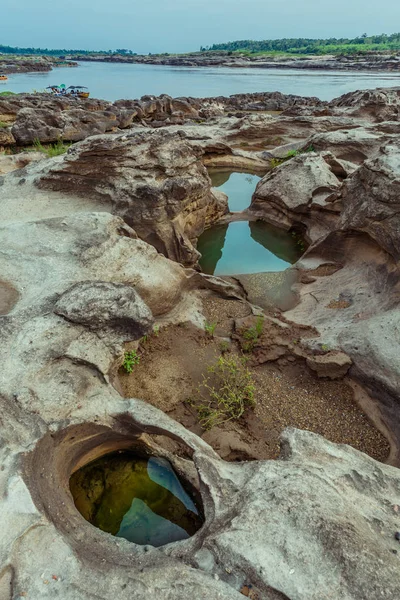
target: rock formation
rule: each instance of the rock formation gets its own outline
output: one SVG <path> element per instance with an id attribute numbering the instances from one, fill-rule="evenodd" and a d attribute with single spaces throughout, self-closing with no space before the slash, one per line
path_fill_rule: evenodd
<path id="1" fill-rule="evenodd" d="M 39 136 L 49 142 L 69 130 L 69 139 L 83 139 L 62 156 L 47 160 L 42 153 L 0 157 L 0 323 L 1 487 L 0 598 L 87 600 L 116 598 L 238 599 L 244 596 L 260 600 L 360 600 L 397 599 L 400 580 L 398 564 L 400 493 L 399 361 L 400 147 L 397 140 L 397 90 L 350 94 L 329 104 L 272 94 L 209 100 L 146 98 L 135 107 L 129 102 L 76 101 L 24 96 L 0 101 L 0 112 L 12 126 L 4 131 L 22 145 Z M 310 245 L 279 285 L 291 285 L 295 302 L 282 314 L 279 308 L 279 286 L 254 358 L 261 363 L 300 360 L 303 369 L 327 379 L 346 377 L 372 419 L 390 439 L 389 467 L 347 446 L 334 444 L 310 432 L 290 429 L 283 434 L 280 460 L 227 463 L 205 441 L 141 399 L 123 398 L 112 384 L 115 372 L 123 360 L 125 342 L 137 343 L 156 324 L 205 326 L 204 297 L 241 299 L 248 316 L 233 319 L 236 326 L 252 321 L 263 311 L 249 302 L 246 278 L 219 279 L 186 267 L 197 265 L 196 239 L 208 224 L 230 220 L 225 196 L 213 190 L 204 164 L 257 165 L 264 175 L 256 189 L 250 209 L 234 217 L 266 221 L 306 235 Z M 167 458 L 200 495 L 205 525 L 189 539 L 159 548 L 135 545 L 90 526 L 75 509 L 69 488 L 69 476 L 78 468 L 109 451 L 138 448 Z M 285 114 L 262 114 L 261 105 Z M 203 110 L 204 123 L 195 122 Z"/>

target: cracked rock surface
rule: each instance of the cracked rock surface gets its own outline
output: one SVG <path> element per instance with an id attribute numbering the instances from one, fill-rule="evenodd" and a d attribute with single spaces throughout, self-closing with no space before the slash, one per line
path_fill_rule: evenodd
<path id="1" fill-rule="evenodd" d="M 399 200 L 398 91 L 354 93 L 329 104 L 310 99 L 295 103 L 294 97 L 237 97 L 203 104 L 205 123 L 152 129 L 138 122 L 130 132 L 88 137 L 57 159 L 7 161 L 0 183 L 0 206 L 4 218 L 0 226 L 0 516 L 3 527 L 0 542 L 0 599 L 126 600 L 134 598 L 233 600 L 244 595 L 262 600 L 397 600 L 400 588 L 399 543 L 394 534 L 400 529 L 400 470 L 379 462 L 347 446 L 334 444 L 311 432 L 289 429 L 283 434 L 280 460 L 229 463 L 222 460 L 206 442 L 140 398 L 123 399 L 111 383 L 113 370 L 123 360 L 124 342 L 139 340 L 156 322 L 204 324 L 200 297 L 204 290 L 245 301 L 246 287 L 230 279 L 222 280 L 182 266 L 197 263 L 196 238 L 205 227 L 226 214 L 226 198 L 213 193 L 204 164 L 264 165 L 265 173 L 253 200 L 259 218 L 279 222 L 284 229 L 302 225 L 311 245 L 288 275 L 296 301 L 283 318 L 311 331 L 306 344 L 308 365 L 322 377 L 343 377 L 346 372 L 376 400 L 380 416 L 391 432 L 393 447 L 399 448 Z M 69 488 L 70 475 L 83 465 L 111 451 L 139 448 L 167 458 L 200 496 L 206 522 L 190 539 L 161 547 L 138 546 L 94 528 L 76 511 Z M 154 122 L 177 111 L 191 119 L 200 108 L 188 99 L 171 104 L 148 97 L 146 116 Z M 318 152 L 299 154 L 272 171 L 264 150 L 302 140 L 306 149 L 312 139 Z M 274 102 L 286 115 L 252 114 L 228 116 L 224 110 L 252 110 L 257 102 Z M 41 109 L 29 100 L 28 106 L 0 105 L 21 122 L 19 111 L 35 111 L 42 128 Z M 328 359 L 312 353 L 321 343 L 329 345 Z M 256 149 L 234 147 L 251 139 Z M 93 101 L 92 109 L 117 114 Z M 261 152 L 257 144 L 268 137 Z M 254 314 L 262 310 L 248 304 Z M 128 104 L 120 110 L 137 110 Z"/>

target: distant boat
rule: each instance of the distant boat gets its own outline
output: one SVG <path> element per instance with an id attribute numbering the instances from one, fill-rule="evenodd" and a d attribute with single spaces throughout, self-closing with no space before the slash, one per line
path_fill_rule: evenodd
<path id="1" fill-rule="evenodd" d="M 84 86 L 71 86 L 67 88 L 67 94 L 81 98 L 89 98 L 90 94 L 90 92 L 84 90 L 88 90 L 88 88 Z"/>
<path id="2" fill-rule="evenodd" d="M 0 81 L 6 81 L 8 78 L 9 77 L 4 74 L 0 74 Z"/>
<path id="3" fill-rule="evenodd" d="M 69 86 L 67 89 L 64 83 L 60 85 L 51 85 L 46 88 L 54 95 L 59 96 L 69 96 L 81 98 L 89 98 L 90 94 L 87 87 L 83 86 Z"/>

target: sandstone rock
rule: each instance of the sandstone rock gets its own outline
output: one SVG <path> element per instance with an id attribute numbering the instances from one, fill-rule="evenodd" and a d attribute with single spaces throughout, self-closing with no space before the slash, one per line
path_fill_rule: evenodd
<path id="1" fill-rule="evenodd" d="M 374 90 L 366 90 L 351 92 L 335 99 L 329 103 L 329 106 L 351 116 L 366 118 L 372 122 L 381 121 L 395 121 L 399 120 L 400 114 L 400 88 L 378 88 Z"/>
<path id="2" fill-rule="evenodd" d="M 400 258 L 400 144 L 391 143 L 382 147 L 379 157 L 367 161 L 345 182 L 342 192 L 343 211 L 341 217 L 341 229 L 364 231 L 377 241 L 379 245 L 383 248 L 397 260 Z"/>
<path id="3" fill-rule="evenodd" d="M 152 315 L 148 308 L 134 289 L 125 285 L 102 282 L 80 282 L 65 292 L 56 303 L 55 312 L 68 320 L 85 326 L 94 331 L 110 333 L 114 330 L 127 341 L 139 338 L 150 330 L 152 323 Z"/>
<path id="4" fill-rule="evenodd" d="M 44 171 L 38 182 L 41 189 L 61 191 L 65 193 L 78 193 L 98 200 L 100 208 L 105 201 L 113 203 L 113 212 L 123 217 L 135 230 L 140 238 L 150 243 L 166 256 L 187 265 L 196 264 L 199 255 L 193 244 L 204 228 L 205 224 L 209 224 L 227 212 L 227 205 L 216 201 L 210 192 L 211 183 L 206 170 L 201 161 L 203 150 L 189 141 L 184 132 L 164 130 L 156 131 L 139 131 L 124 135 L 94 137 L 72 148 L 62 161 Z"/>
<path id="5" fill-rule="evenodd" d="M 6 174 L 15 170 L 18 170 L 23 168 L 29 164 L 40 161 L 45 159 L 45 154 L 38 152 L 23 152 L 13 155 L 0 155 L 0 175 Z"/>
<path id="6" fill-rule="evenodd" d="M 23 108 L 18 113 L 17 118 L 12 128 L 12 133 L 16 141 L 20 145 L 25 145 L 32 144 L 37 140 L 43 143 L 48 143 L 55 142 L 60 139 L 67 141 L 77 141 L 82 140 L 89 136 L 103 133 L 110 131 L 118 125 L 115 117 L 113 114 L 102 111 L 91 112 L 80 109 L 73 109 L 66 111 L 55 112 L 47 109 L 29 108 Z"/>
<path id="7" fill-rule="evenodd" d="M 17 142 L 16 141 L 10 129 L 6 128 L 0 128 L 0 146 L 8 146 L 13 145 Z"/>
<path id="8" fill-rule="evenodd" d="M 343 352 L 329 352 L 328 354 L 322 355 L 317 355 L 307 358 L 306 363 L 309 368 L 317 373 L 318 377 L 333 379 L 336 379 L 344 377 L 348 371 L 352 363 L 351 359 Z"/>
<path id="9" fill-rule="evenodd" d="M 340 207 L 335 201 L 335 193 L 339 190 L 341 183 L 333 173 L 323 156 L 312 153 L 306 153 L 295 157 L 269 172 L 258 184 L 249 209 L 250 213 L 276 226 L 289 230 L 294 226 L 301 224 L 306 228 L 308 238 L 312 240 L 317 239 L 332 228 L 334 223 L 338 218 Z"/>
<path id="10" fill-rule="evenodd" d="M 138 229 L 139 234 L 181 260 L 200 229 L 224 210 L 225 197 L 210 192 L 210 182 L 201 163 L 206 147 L 225 150 L 233 118 L 211 127 L 192 126 L 191 132 L 134 130 L 131 134 L 93 137 L 71 149 L 68 155 L 3 176 L 1 189 L 29 196 L 31 180 L 36 177 L 50 202 L 64 203 L 65 216 L 40 221 L 40 209 L 26 223 L 20 213 L 0 227 L 0 289 L 7 289 L 7 303 L 0 318 L 0 411 L 1 429 L 0 516 L 3 526 L 0 544 L 0 600 L 20 597 L 74 600 L 156 598 L 230 600 L 243 598 L 239 591 L 254 592 L 264 600 L 293 599 L 372 600 L 397 598 L 400 580 L 395 532 L 399 530 L 400 478 L 398 469 L 378 463 L 348 447 L 335 445 L 309 432 L 290 430 L 284 434 L 280 461 L 225 463 L 204 441 L 150 405 L 135 399 L 122 399 L 109 381 L 121 355 L 120 342 L 145 330 L 153 313 L 167 323 L 194 317 L 202 285 L 231 297 L 244 297 L 239 285 L 187 269 L 160 255 L 121 219 L 106 212 L 69 214 L 78 190 L 105 211 L 111 205 Z M 342 375 L 350 360 L 336 353 L 310 358 L 322 344 L 343 348 L 353 362 L 349 372 L 381 401 L 375 409 L 400 448 L 399 404 L 398 301 L 400 285 L 397 220 L 398 148 L 393 142 L 381 151 L 374 142 L 369 147 L 374 156 L 356 171 L 341 158 L 327 153 L 301 155 L 283 165 L 262 180 L 285 218 L 299 220 L 313 233 L 316 221 L 323 232 L 296 267 L 304 271 L 293 289 L 300 301 L 282 320 L 271 316 L 265 322 L 259 360 L 273 360 L 290 352 L 323 373 L 332 374 L 331 359 Z M 192 538 L 158 549 L 137 546 L 106 534 L 85 522 L 74 506 L 68 484 L 72 471 L 108 451 L 139 448 L 170 459 L 187 481 L 197 482 L 206 524 Z M 170 100 L 142 99 L 143 112 L 160 116 Z M 163 435 L 184 449 L 184 459 L 164 450 Z M 382 123 L 376 137 L 386 140 L 395 135 L 395 126 Z M 306 141 L 309 115 L 297 120 L 297 135 Z M 325 116 L 315 127 L 333 127 L 333 117 Z M 304 346 L 300 348 L 297 332 L 307 330 Z M 229 448 L 244 451 L 237 439 L 232 438 Z M 288 136 L 292 117 L 281 126 Z M 330 208 L 329 193 L 337 200 Z"/>
<path id="11" fill-rule="evenodd" d="M 331 152 L 339 159 L 353 163 L 357 165 L 361 164 L 368 158 L 379 152 L 380 147 L 387 142 L 391 137 L 374 127 L 358 127 L 350 130 L 346 129 L 324 133 L 318 133 L 310 138 L 309 143 L 318 152 L 326 150 Z"/>

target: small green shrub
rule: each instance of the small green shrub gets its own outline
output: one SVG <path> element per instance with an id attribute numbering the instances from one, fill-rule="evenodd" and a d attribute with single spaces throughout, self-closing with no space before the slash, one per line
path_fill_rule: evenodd
<path id="1" fill-rule="evenodd" d="M 242 333 L 242 337 L 247 341 L 242 342 L 242 349 L 246 352 L 251 352 L 254 348 L 257 341 L 262 334 L 264 325 L 264 317 L 259 316 L 256 321 L 255 325 L 249 328 Z"/>
<path id="2" fill-rule="evenodd" d="M 304 252 L 306 248 L 305 249 L 305 244 L 303 239 L 301 237 L 296 231 L 292 231 L 291 234 L 291 235 L 295 242 L 299 247 L 302 252 Z"/>
<path id="3" fill-rule="evenodd" d="M 207 323 L 206 321 L 204 328 L 206 333 L 211 337 L 213 337 L 217 324 L 216 322 L 211 323 Z"/>
<path id="4" fill-rule="evenodd" d="M 158 325 L 155 325 L 153 328 L 153 334 L 156 338 L 157 337 L 159 336 L 160 328 Z"/>
<path id="5" fill-rule="evenodd" d="M 229 351 L 230 347 L 230 343 L 227 341 L 222 341 L 219 346 L 220 352 L 223 354 Z"/>
<path id="6" fill-rule="evenodd" d="M 16 93 L 9 91 L 2 91 L 4 92 L 0 92 L 0 96 L 3 96 L 4 97 L 16 95 Z"/>
<path id="7" fill-rule="evenodd" d="M 0 121 L 0 128 L 5 128 L 9 127 L 9 124 L 3 121 Z"/>
<path id="8" fill-rule="evenodd" d="M 252 376 L 246 365 L 246 361 L 241 357 L 234 355 L 228 357 L 220 356 L 216 363 L 207 367 L 207 376 L 203 376 L 203 382 L 197 389 L 196 397 L 188 402 L 196 408 L 201 426 L 206 430 L 231 420 L 237 420 L 242 416 L 246 408 L 255 405 L 254 397 L 255 387 Z"/>
<path id="9" fill-rule="evenodd" d="M 288 151 L 286 155 L 284 157 L 280 158 L 272 158 L 270 162 L 270 165 L 272 169 L 277 167 L 291 159 L 295 157 L 305 153 L 314 152 L 315 150 L 314 148 L 311 144 L 310 146 L 303 150 L 292 150 Z"/>
<path id="10" fill-rule="evenodd" d="M 55 144 L 51 144 L 48 146 L 43 146 L 39 139 L 35 139 L 33 143 L 36 150 L 45 154 L 49 157 L 55 157 L 64 154 L 69 148 L 73 144 L 65 144 L 60 138 Z"/>
<path id="11" fill-rule="evenodd" d="M 134 366 L 139 364 L 140 362 L 140 356 L 138 355 L 136 350 L 131 350 L 133 351 L 126 351 L 124 356 L 123 367 L 128 374 L 130 374 L 133 372 L 133 368 Z"/>

